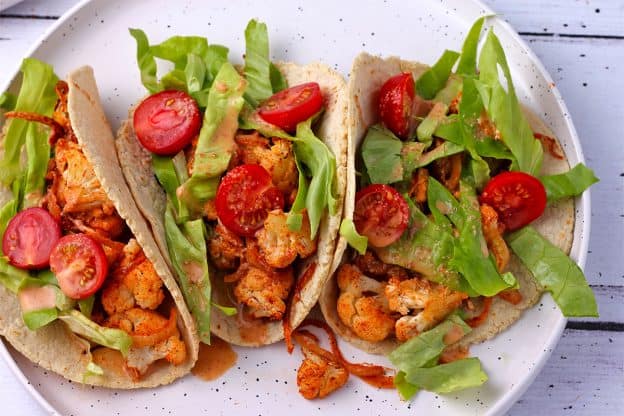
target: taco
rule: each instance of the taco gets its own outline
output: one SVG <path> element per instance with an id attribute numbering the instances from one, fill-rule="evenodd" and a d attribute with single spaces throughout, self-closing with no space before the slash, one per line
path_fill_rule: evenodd
<path id="1" fill-rule="evenodd" d="M 495 34 L 490 31 L 477 60 L 477 46 L 484 18 L 475 23 L 460 53 L 447 50 L 433 67 L 392 57 L 385 59 L 363 53 L 354 60 L 349 81 L 349 139 L 347 163 L 348 175 L 344 218 L 333 267 L 335 272 L 325 287 L 319 301 L 326 322 L 343 338 L 364 351 L 387 355 L 399 371 L 394 382 L 404 396 L 411 396 L 418 389 L 446 392 L 481 384 L 487 379 L 476 358 L 467 358 L 469 344 L 481 342 L 504 330 L 521 316 L 522 311 L 534 305 L 544 291 L 550 291 L 565 316 L 597 316 L 596 301 L 579 267 L 566 256 L 572 245 L 574 225 L 574 199 L 596 180 L 592 172 L 581 163 L 571 170 L 559 142 L 541 120 L 518 102 L 502 48 Z M 505 87 L 499 82 L 499 67 L 507 80 Z"/>
<path id="2" fill-rule="evenodd" d="M 40 366 L 73 381 L 98 386 L 127 389 L 167 384 L 189 372 L 197 358 L 198 344 L 195 326 L 174 279 L 132 197 L 123 176 L 114 148 L 114 137 L 102 108 L 92 69 L 83 67 L 71 72 L 65 81 L 59 81 L 50 66 L 34 59 L 26 59 L 22 65 L 23 79 L 14 107 L 7 113 L 2 138 L 2 205 L 0 215 L 3 238 L 0 281 L 0 333 L 15 349 Z"/>
<path id="3" fill-rule="evenodd" d="M 209 45 L 203 37 L 174 37 L 156 45 L 150 45 L 144 32 L 131 30 L 137 41 L 137 56 L 144 85 L 151 94 L 131 110 L 130 117 L 120 128 L 116 143 L 124 173 L 139 207 L 150 223 L 157 242 L 175 272 L 188 305 L 197 323 L 201 340 L 210 343 L 210 332 L 231 343 L 244 346 L 259 346 L 279 341 L 302 321 L 316 302 L 330 271 L 341 216 L 346 173 L 346 88 L 342 77 L 326 66 L 315 63 L 304 66 L 269 61 L 267 26 L 252 19 L 245 30 L 246 45 L 245 66 L 237 69 L 227 60 L 228 49 L 219 45 Z M 176 68 L 156 82 L 155 57 L 172 61 Z"/>

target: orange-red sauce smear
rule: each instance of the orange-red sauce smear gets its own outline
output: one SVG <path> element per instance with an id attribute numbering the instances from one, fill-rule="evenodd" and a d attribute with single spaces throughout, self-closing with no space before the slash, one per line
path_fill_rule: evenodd
<path id="1" fill-rule="evenodd" d="M 350 362 L 345 359 L 340 350 L 335 336 L 333 332 L 326 322 L 314 319 L 306 319 L 295 332 L 308 337 L 294 337 L 298 342 L 312 339 L 309 332 L 301 329 L 306 326 L 314 326 L 324 330 L 328 336 L 332 353 L 332 358 L 343 366 L 350 373 L 360 378 L 369 384 L 379 388 L 395 388 L 394 383 L 394 375 L 387 375 L 386 372 L 392 370 L 382 366 L 366 363 L 359 364 Z M 311 349 L 319 355 L 325 355 L 317 344 L 312 342 L 307 342 L 305 347 Z"/>
<path id="2" fill-rule="evenodd" d="M 191 371 L 194 375 L 203 380 L 208 381 L 215 380 L 227 372 L 230 368 L 234 366 L 237 360 L 237 354 L 228 343 L 214 336 L 211 339 L 211 345 L 204 344 L 200 344 L 199 355 L 197 362 Z"/>

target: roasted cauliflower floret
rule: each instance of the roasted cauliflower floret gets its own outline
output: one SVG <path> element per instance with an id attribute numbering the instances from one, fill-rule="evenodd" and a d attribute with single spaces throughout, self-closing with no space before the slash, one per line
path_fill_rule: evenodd
<path id="1" fill-rule="evenodd" d="M 153 362 L 164 359 L 173 364 L 178 365 L 185 361 L 187 355 L 186 346 L 180 337 L 180 333 L 175 325 L 175 310 L 168 319 L 153 311 L 137 308 L 133 308 L 113 315 L 104 322 L 105 326 L 121 329 L 133 337 L 133 344 L 126 358 L 126 364 L 131 370 L 131 374 L 143 374 Z"/>
<path id="2" fill-rule="evenodd" d="M 306 258 L 315 252 L 316 248 L 316 240 L 311 239 L 310 234 L 310 225 L 307 214 L 304 213 L 301 229 L 297 231 L 290 230 L 287 224 L 287 214 L 280 210 L 272 210 L 268 215 L 264 222 L 264 226 L 256 233 L 257 242 L 261 252 L 269 266 L 277 268 L 283 268 L 288 266 L 295 260 L 298 254 L 301 258 Z"/>
<path id="3" fill-rule="evenodd" d="M 226 270 L 231 269 L 235 269 L 238 265 L 244 249 L 244 243 L 241 238 L 229 230 L 219 222 L 216 227 L 214 236 L 208 241 L 208 249 L 211 259 L 217 268 Z"/>
<path id="4" fill-rule="evenodd" d="M 418 278 L 402 281 L 395 278 L 391 278 L 385 290 L 390 310 L 396 311 L 404 315 L 396 321 L 395 329 L 397 340 L 404 341 L 419 334 L 423 331 L 430 329 L 441 321 L 449 314 L 458 308 L 467 295 L 460 292 L 453 291 L 441 285 Z M 414 314 L 409 316 L 410 312 Z"/>
<path id="5" fill-rule="evenodd" d="M 339 288 L 341 292 L 337 302 L 337 311 L 341 321 L 355 332 L 362 339 L 373 342 L 381 341 L 389 336 L 394 329 L 395 319 L 391 316 L 391 312 L 383 295 L 385 283 L 379 282 L 366 276 L 355 266 L 348 264 L 343 264 L 338 271 L 337 279 Z"/>
<path id="6" fill-rule="evenodd" d="M 234 291 L 234 295 L 237 301 L 246 305 L 254 318 L 268 318 L 272 320 L 281 320 L 286 309 L 286 305 L 285 301 L 294 282 L 293 272 L 291 268 L 270 272 L 244 264 L 238 270 L 239 279 Z"/>
<path id="7" fill-rule="evenodd" d="M 110 238 L 115 238 L 123 232 L 123 221 L 117 213 L 113 204 L 102 187 L 94 172 L 93 167 L 83 154 L 78 144 L 65 139 L 59 139 L 55 146 L 54 166 L 57 172 L 51 175 L 53 182 L 51 188 L 55 193 L 55 198 L 62 211 L 60 215 L 82 219 L 90 227 L 103 232 Z"/>
<path id="8" fill-rule="evenodd" d="M 498 214 L 492 207 L 486 204 L 482 204 L 480 207 L 481 217 L 483 232 L 487 246 L 489 250 L 495 258 L 497 268 L 500 273 L 506 268 L 510 258 L 509 250 L 505 241 L 503 238 L 504 225 L 498 221 Z"/>
<path id="9" fill-rule="evenodd" d="M 105 311 L 110 315 L 130 309 L 136 305 L 145 309 L 155 309 L 162 303 L 164 296 L 162 279 L 157 274 L 151 262 L 146 258 L 136 240 L 131 239 L 123 250 L 123 256 L 121 260 L 112 272 L 112 278 L 103 290 L 101 300 Z"/>
<path id="10" fill-rule="evenodd" d="M 323 398 L 344 385 L 348 379 L 349 374 L 347 370 L 337 362 L 330 361 L 323 357 L 304 347 L 301 348 L 304 355 L 304 359 L 297 373 L 297 384 L 301 395 L 307 399 Z"/>
<path id="11" fill-rule="evenodd" d="M 274 185 L 287 196 L 292 194 L 296 190 L 298 183 L 298 172 L 295 161 L 292 145 L 288 140 L 277 138 L 272 138 L 272 145 L 269 140 L 263 137 L 257 132 L 247 134 L 238 134 L 235 139 L 239 149 L 238 155 L 244 164 L 256 164 L 260 165 L 268 171 L 271 175 Z"/>

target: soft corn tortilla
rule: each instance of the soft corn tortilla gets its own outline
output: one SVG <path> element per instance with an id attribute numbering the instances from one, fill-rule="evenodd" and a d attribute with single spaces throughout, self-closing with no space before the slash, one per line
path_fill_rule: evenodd
<path id="1" fill-rule="evenodd" d="M 382 58 L 362 53 L 354 61 L 351 71 L 349 85 L 348 132 L 349 136 L 347 162 L 348 177 L 345 204 L 345 218 L 353 219 L 357 183 L 355 166 L 356 152 L 365 136 L 368 127 L 379 122 L 377 106 L 378 92 L 387 79 L 402 72 L 412 71 L 415 80 L 428 69 L 426 65 L 414 62 L 403 61 L 396 57 Z M 519 282 L 522 301 L 517 305 L 513 305 L 497 297 L 493 299 L 487 321 L 458 342 L 465 346 L 489 339 L 519 319 L 523 310 L 533 306 L 539 299 L 543 290 L 532 277 L 516 256 L 512 254 L 507 270 L 511 271 Z M 574 203 L 572 199 L 567 199 L 548 206 L 542 216 L 531 224 L 536 230 L 564 252 L 569 253 L 572 244 L 574 224 Z M 378 343 L 372 343 L 361 339 L 339 319 L 336 306 L 339 293 L 335 277 L 331 277 L 325 287 L 319 301 L 325 319 L 338 334 L 357 347 L 370 353 L 387 354 L 399 345 L 396 339 L 388 339 Z M 541 175 L 562 173 L 569 170 L 568 161 L 555 158 L 545 149 Z M 554 138 L 554 133 L 533 113 L 526 109 L 525 114 L 533 130 Z M 332 274 L 345 259 L 346 240 L 341 237 L 338 243 L 332 269 Z"/>
<path id="2" fill-rule="evenodd" d="M 134 203 L 127 185 L 124 180 L 114 148 L 114 136 L 104 114 L 92 69 L 88 67 L 83 67 L 69 74 L 67 81 L 69 86 L 68 109 L 72 127 L 85 156 L 93 165 L 96 176 L 112 201 L 121 217 L 125 220 L 137 241 L 161 278 L 172 297 L 178 310 L 178 327 L 186 345 L 188 358 L 184 364 L 174 366 L 162 360 L 152 365 L 139 381 L 133 381 L 120 367 L 119 354 L 111 349 L 105 360 L 97 359 L 103 349 L 95 349 L 94 361 L 104 369 L 104 376 L 92 375 L 85 377 L 91 357 L 89 343 L 71 332 L 66 325 L 58 320 L 36 331 L 29 330 L 23 323 L 17 297 L 0 284 L 0 335 L 4 336 L 16 350 L 43 368 L 55 372 L 72 381 L 99 386 L 123 389 L 152 387 L 170 383 L 189 372 L 197 359 L 199 343 L 194 323 L 185 305 L 180 291 L 161 254 L 150 232 L 147 224 Z M 11 195 L 5 187 L 0 194 L 2 205 Z"/>
<path id="3" fill-rule="evenodd" d="M 336 158 L 336 182 L 338 206 L 335 215 L 326 214 L 322 219 L 319 230 L 317 250 L 314 255 L 302 262 L 296 271 L 296 286 L 298 294 L 289 311 L 291 328 L 296 328 L 304 319 L 315 304 L 328 278 L 334 254 L 343 207 L 344 191 L 346 187 L 347 139 L 346 117 L 347 107 L 347 96 L 345 82 L 339 74 L 324 65 L 316 62 L 302 67 L 291 63 L 276 63 L 290 86 L 308 82 L 318 82 L 325 100 L 325 110 L 315 129 L 316 135 L 325 142 Z M 155 178 L 151 165 L 151 154 L 139 144 L 133 130 L 132 117 L 120 127 L 116 143 L 117 150 L 126 179 L 141 211 L 150 224 L 156 240 L 165 258 L 169 259 L 164 228 L 164 215 L 166 204 L 166 194 Z M 211 325 L 211 330 L 214 334 L 232 344 L 251 347 L 256 347 L 273 343 L 284 338 L 282 321 L 271 321 L 259 319 L 243 320 L 240 313 L 234 316 L 226 316 L 218 309 L 213 307 Z M 229 292 L 221 277 L 213 271 L 211 275 L 214 302 L 224 305 L 232 305 L 234 296 Z M 313 274 L 304 280 L 299 279 L 305 274 L 307 266 L 312 263 L 316 264 Z"/>

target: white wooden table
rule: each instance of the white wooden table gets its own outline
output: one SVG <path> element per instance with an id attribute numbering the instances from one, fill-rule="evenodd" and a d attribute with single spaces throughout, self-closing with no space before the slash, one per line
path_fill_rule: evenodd
<path id="1" fill-rule="evenodd" d="M 592 188 L 592 231 L 586 268 L 586 275 L 598 298 L 601 317 L 596 320 L 573 320 L 569 322 L 562 338 L 545 368 L 525 395 L 511 410 L 510 415 L 624 415 L 624 141 L 622 124 L 624 120 L 624 16 L 624 0 L 485 0 L 489 5 L 511 23 L 530 44 L 552 75 L 568 105 L 578 131 L 588 163 L 596 172 L 602 181 Z M 0 85 L 13 74 L 29 47 L 54 21 L 74 4 L 76 0 L 28 0 L 0 13 Z M 45 413 L 15 378 L 5 363 L 0 359 L 0 404 L 4 415 L 41 415 Z M 1 5 L 9 0 L 0 0 Z"/>

